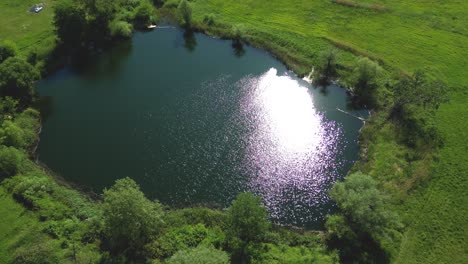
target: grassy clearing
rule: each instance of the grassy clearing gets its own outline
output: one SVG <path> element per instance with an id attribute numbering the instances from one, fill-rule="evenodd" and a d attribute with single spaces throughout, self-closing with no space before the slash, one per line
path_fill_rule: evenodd
<path id="1" fill-rule="evenodd" d="M 57 0 L 42 0 L 38 1 L 34 0 L 1 0 L 0 5 L 1 14 L 0 21 L 0 41 L 6 40 L 10 40 L 15 42 L 23 55 L 36 48 L 42 48 L 54 42 L 55 38 L 52 25 L 53 11 L 53 7 Z M 37 14 L 29 12 L 31 6 L 40 2 L 44 3 L 45 7 L 43 11 Z"/>
<path id="2" fill-rule="evenodd" d="M 49 240 L 41 234 L 42 223 L 38 221 L 36 215 L 26 209 L 11 198 L 11 196 L 4 191 L 3 187 L 0 187 L 0 214 L 2 216 L 0 220 L 0 241 L 0 263 L 9 263 L 13 261 L 15 249 L 21 245 L 32 244 L 38 241 L 43 242 Z"/>

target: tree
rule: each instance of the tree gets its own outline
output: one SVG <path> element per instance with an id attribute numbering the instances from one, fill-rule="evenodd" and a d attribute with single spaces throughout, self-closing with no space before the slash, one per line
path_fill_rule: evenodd
<path id="1" fill-rule="evenodd" d="M 141 5 L 140 5 L 136 8 L 135 17 L 135 21 L 138 26 L 143 27 L 144 27 L 154 22 L 155 18 L 154 17 L 154 9 L 152 5 L 147 1 L 143 1 Z"/>
<path id="2" fill-rule="evenodd" d="M 391 115 L 401 123 L 402 131 L 406 144 L 413 147 L 419 144 L 431 144 L 440 145 L 444 142 L 438 131 L 436 123 L 434 120 L 435 111 L 443 103 L 448 102 L 448 88 L 445 83 L 437 80 L 430 80 L 424 72 L 420 71 L 416 71 L 411 77 L 404 77 L 398 81 L 393 88 L 394 96 L 394 101 Z"/>
<path id="3" fill-rule="evenodd" d="M 243 193 L 238 195 L 229 208 L 227 213 L 228 223 L 228 228 L 227 232 L 230 240 L 229 242 L 234 249 L 235 250 L 239 250 L 239 254 L 242 262 L 245 262 L 248 257 L 248 252 L 245 251 L 250 247 L 255 247 L 257 243 L 262 241 L 266 232 L 270 229 L 270 224 L 266 210 L 261 204 L 261 199 L 250 193 Z"/>
<path id="4" fill-rule="evenodd" d="M 232 33 L 233 41 L 235 45 L 241 45 L 241 41 L 244 36 L 244 26 L 240 24 L 237 24 L 232 27 Z"/>
<path id="5" fill-rule="evenodd" d="M 190 27 L 192 18 L 192 9 L 190 5 L 187 0 L 181 0 L 181 1 L 179 4 L 178 9 L 180 13 L 181 14 L 186 27 Z"/>
<path id="6" fill-rule="evenodd" d="M 53 22 L 57 36 L 62 42 L 64 44 L 71 47 L 80 45 L 86 32 L 87 26 L 86 14 L 83 8 L 74 5 L 67 1 L 63 1 L 58 4 L 55 8 Z"/>
<path id="7" fill-rule="evenodd" d="M 124 178 L 117 181 L 111 188 L 104 191 L 103 213 L 104 221 L 104 234 L 110 250 L 112 254 L 121 253 L 129 257 L 139 256 L 144 245 L 148 243 L 151 238 L 157 234 L 162 223 L 161 217 L 163 213 L 160 204 L 156 202 L 149 201 L 140 190 L 139 186 L 131 178 Z"/>
<path id="8" fill-rule="evenodd" d="M 25 61 L 15 57 L 10 57 L 0 65 L 0 96 L 10 96 L 18 100 L 22 103 L 26 103 L 30 102 L 34 94 L 34 82 L 39 79 L 40 76 L 38 71 L 35 68 Z"/>
<path id="9" fill-rule="evenodd" d="M 400 79 L 393 89 L 394 91 L 394 111 L 401 114 L 405 109 L 405 107 L 409 105 L 420 106 L 428 110 L 438 109 L 441 104 L 448 101 L 448 88 L 445 83 L 437 80 L 433 81 L 429 80 L 428 76 L 422 71 L 418 70 L 410 77 L 404 77 Z"/>
<path id="10" fill-rule="evenodd" d="M 16 148 L 20 148 L 25 147 L 26 143 L 24 139 L 24 131 L 13 122 L 9 120 L 5 120 L 2 125 L 0 129 L 0 133 L 1 143 L 6 146 L 11 146 Z"/>
<path id="11" fill-rule="evenodd" d="M 13 97 L 5 96 L 7 97 L 0 98 L 0 114 L 12 116 L 14 113 L 16 113 L 18 105 L 18 101 L 12 98 Z M 1 121 L 1 117 L 0 119 Z"/>
<path id="12" fill-rule="evenodd" d="M 223 251 L 210 247 L 202 246 L 198 246 L 198 247 L 186 250 L 179 251 L 167 260 L 166 264 L 229 264 L 229 257 L 227 253 Z"/>
<path id="13" fill-rule="evenodd" d="M 353 86 L 355 95 L 359 97 L 362 100 L 369 102 L 373 102 L 373 93 L 377 86 L 377 81 L 380 74 L 382 70 L 380 66 L 375 62 L 366 57 L 363 57 L 358 59 L 353 71 Z"/>
<path id="14" fill-rule="evenodd" d="M 11 57 L 13 57 L 17 55 L 18 53 L 18 49 L 15 43 L 11 41 L 6 40 L 1 43 L 0 46 L 0 63 Z"/>
<path id="15" fill-rule="evenodd" d="M 369 176 L 359 172 L 347 176 L 344 182 L 337 182 L 333 187 L 330 193 L 331 198 L 336 202 L 340 210 L 338 214 L 328 216 L 326 224 L 328 232 L 328 239 L 332 248 L 339 248 L 342 261 L 347 262 L 347 261 L 361 263 L 385 259 L 386 255 L 385 251 L 380 247 L 379 238 L 388 236 L 401 228 L 401 224 L 396 214 L 388 208 L 388 200 L 386 196 L 380 192 L 375 181 Z"/>
<path id="16" fill-rule="evenodd" d="M 398 221 L 396 216 L 393 212 L 388 210 L 387 205 L 387 197 L 380 192 L 377 188 L 376 182 L 369 176 L 359 172 L 346 177 L 345 181 L 336 183 L 330 192 L 330 196 L 337 204 L 344 216 L 360 229 L 360 231 L 367 232 L 373 234 L 383 234 L 386 228 L 398 226 Z"/>
<path id="17" fill-rule="evenodd" d="M 129 38 L 132 36 L 133 28 L 131 24 L 125 21 L 113 21 L 109 26 L 110 28 L 110 32 L 112 37 L 119 38 Z"/>
<path id="18" fill-rule="evenodd" d="M 323 83 L 325 84 L 329 82 L 329 80 L 337 75 L 337 55 L 338 55 L 335 49 L 330 49 L 328 50 L 320 53 L 318 59 L 318 63 L 315 69 L 315 76 L 318 81 L 318 82 Z"/>
<path id="19" fill-rule="evenodd" d="M 13 176 L 17 174 L 21 161 L 21 156 L 20 152 L 16 149 L 12 147 L 8 147 L 2 146 L 0 148 L 0 178 Z"/>

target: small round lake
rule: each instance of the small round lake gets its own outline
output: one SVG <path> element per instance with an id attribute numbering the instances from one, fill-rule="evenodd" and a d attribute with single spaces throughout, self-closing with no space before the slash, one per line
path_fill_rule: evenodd
<path id="1" fill-rule="evenodd" d="M 168 27 L 145 33 L 136 33 L 131 41 L 122 43 L 88 60 L 78 68 L 66 67 L 38 83 L 37 90 L 48 102 L 47 114 L 44 120 L 38 153 L 39 159 L 58 174 L 71 181 L 91 188 L 97 192 L 112 185 L 115 180 L 128 176 L 138 182 L 147 196 L 173 206 L 184 206 L 203 203 L 227 206 L 239 192 L 251 191 L 261 196 L 273 220 L 278 223 L 318 228 L 323 226 L 324 216 L 334 208 L 326 193 L 335 181 L 344 177 L 358 156 L 357 137 L 363 122 L 338 110 L 342 109 L 362 116 L 366 112 L 347 109 L 347 98 L 344 90 L 336 86 L 317 88 L 298 78 L 281 63 L 264 51 L 249 47 L 233 49 L 231 42 L 212 38 L 199 34 L 185 36 L 181 30 Z"/>

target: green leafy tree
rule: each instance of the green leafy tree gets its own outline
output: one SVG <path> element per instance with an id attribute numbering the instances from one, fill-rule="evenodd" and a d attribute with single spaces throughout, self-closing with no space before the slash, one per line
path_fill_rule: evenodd
<path id="1" fill-rule="evenodd" d="M 186 27 L 190 27 L 191 26 L 192 18 L 192 8 L 187 0 L 181 0 L 178 6 L 178 9 L 180 13 L 182 16 L 183 21 Z"/>
<path id="2" fill-rule="evenodd" d="M 3 117 L 5 118 L 11 118 L 12 115 L 17 112 L 18 106 L 18 101 L 9 96 L 7 96 L 3 98 L 0 98 L 0 113 L 6 116 Z"/>
<path id="3" fill-rule="evenodd" d="M 326 223 L 327 228 L 332 247 L 336 247 L 340 249 L 340 253 L 343 261 L 351 261 L 360 263 L 376 261 L 378 259 L 382 260 L 386 258 L 386 253 L 380 247 L 379 239 L 393 233 L 402 227 L 397 215 L 389 209 L 387 196 L 380 192 L 375 181 L 369 176 L 358 172 L 346 177 L 345 182 L 337 182 L 333 187 L 330 193 L 331 198 L 336 202 L 340 210 L 339 214 L 329 216 Z"/>
<path id="4" fill-rule="evenodd" d="M 21 264 L 37 264 L 54 263 L 58 263 L 60 262 L 55 252 L 57 249 L 53 247 L 51 243 L 42 241 L 38 241 L 28 246 L 22 246 L 15 250 L 14 257 L 14 263 Z M 42 238 L 42 239 L 46 241 L 46 238 Z"/>
<path id="5" fill-rule="evenodd" d="M 21 161 L 21 156 L 20 152 L 16 149 L 12 147 L 10 147 L 0 146 L 0 178 L 14 176 L 18 171 Z"/>
<path id="6" fill-rule="evenodd" d="M 133 28 L 131 24 L 125 21 L 114 21 L 110 24 L 110 28 L 111 36 L 117 38 L 129 38 L 131 37 L 133 32 Z"/>
<path id="7" fill-rule="evenodd" d="M 67 46 L 73 47 L 74 46 L 79 46 L 83 40 L 84 36 L 86 33 L 87 25 L 86 14 L 83 8 L 76 6 L 69 2 L 65 1 L 61 1 L 55 8 L 54 13 L 53 24 L 54 24 L 56 33 L 59 39 Z"/>
<path id="8" fill-rule="evenodd" d="M 19 148 L 25 147 L 26 143 L 24 139 L 24 131 L 13 122 L 9 120 L 5 120 L 2 125 L 0 129 L 0 137 L 3 145 Z"/>
<path id="9" fill-rule="evenodd" d="M 154 8 L 148 1 L 144 1 L 136 8 L 135 17 L 135 21 L 138 26 L 144 27 L 154 22 L 155 18 L 154 17 Z"/>
<path id="10" fill-rule="evenodd" d="M 338 54 L 336 50 L 334 49 L 328 49 L 328 50 L 321 52 L 318 57 L 318 63 L 315 69 L 314 76 L 315 74 L 315 79 L 320 83 L 326 84 L 331 80 L 329 79 L 336 77 L 337 73 L 337 60 Z"/>
<path id="11" fill-rule="evenodd" d="M 244 26 L 240 24 L 239 24 L 232 26 L 232 37 L 235 44 L 241 44 L 241 41 L 244 36 L 245 33 Z"/>
<path id="12" fill-rule="evenodd" d="M 111 188 L 104 191 L 103 213 L 104 221 L 104 231 L 106 240 L 110 249 L 111 253 L 116 254 L 122 253 L 128 257 L 138 257 L 144 245 L 148 243 L 158 232 L 161 226 L 162 222 L 161 218 L 163 213 L 159 203 L 148 200 L 140 190 L 139 186 L 131 178 L 124 178 L 117 181 Z"/>
<path id="13" fill-rule="evenodd" d="M 420 106 L 427 110 L 432 110 L 437 109 L 443 103 L 447 102 L 449 98 L 448 95 L 448 88 L 445 83 L 437 80 L 430 80 L 426 74 L 422 71 L 418 70 L 410 77 L 403 77 L 394 87 L 394 110 L 398 113 L 403 114 L 405 107 L 409 105 Z"/>
<path id="14" fill-rule="evenodd" d="M 15 57 L 10 57 L 0 65 L 0 96 L 10 96 L 18 100 L 23 103 L 27 103 L 30 102 L 34 94 L 34 82 L 39 79 L 40 75 L 38 71 L 35 68 L 25 61 Z"/>
<path id="15" fill-rule="evenodd" d="M 363 102 L 371 103 L 373 102 L 374 92 L 377 87 L 377 84 L 379 76 L 382 71 L 381 67 L 375 62 L 365 57 L 363 57 L 358 59 L 353 71 L 353 79 L 352 83 L 355 95 L 359 97 Z"/>
<path id="16" fill-rule="evenodd" d="M 403 136 L 405 143 L 412 147 L 424 144 L 424 145 L 431 144 L 440 145 L 444 142 L 438 131 L 436 123 L 434 120 L 435 112 L 442 103 L 448 102 L 448 88 L 445 83 L 437 80 L 431 80 L 423 71 L 417 71 L 410 77 L 404 77 L 399 80 L 393 88 L 394 96 L 394 102 L 391 115 L 401 123 Z"/>
<path id="17" fill-rule="evenodd" d="M 210 247 L 200 246 L 195 248 L 184 250 L 179 251 L 166 261 L 167 264 L 229 264 L 229 257 L 227 253 L 223 251 Z"/>
<path id="18" fill-rule="evenodd" d="M 239 256 L 242 262 L 248 262 L 249 251 L 257 251 L 254 247 L 264 239 L 266 233 L 270 228 L 271 224 L 270 224 L 266 210 L 262 205 L 259 197 L 257 197 L 250 193 L 243 193 L 238 195 L 229 208 L 227 213 L 228 223 L 229 226 L 227 231 L 229 238 L 229 242 L 234 249 L 239 251 Z M 249 248 L 253 248 L 253 250 L 249 250 Z"/>
<path id="19" fill-rule="evenodd" d="M 15 43 L 11 41 L 6 40 L 1 43 L 0 46 L 0 63 L 11 57 L 13 57 L 17 55 L 18 53 L 18 49 Z"/>

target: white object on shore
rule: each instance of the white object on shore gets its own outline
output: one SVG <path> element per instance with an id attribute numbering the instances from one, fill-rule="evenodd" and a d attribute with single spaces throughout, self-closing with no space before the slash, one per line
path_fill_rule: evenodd
<path id="1" fill-rule="evenodd" d="M 305 81 L 309 83 L 310 85 L 313 81 L 313 77 L 312 77 L 314 72 L 314 68 L 312 68 L 311 71 L 308 76 L 304 76 L 303 79 Z"/>
<path id="2" fill-rule="evenodd" d="M 151 24 L 153 25 L 150 25 L 146 28 L 150 29 L 153 29 L 157 27 L 157 25 Z"/>

